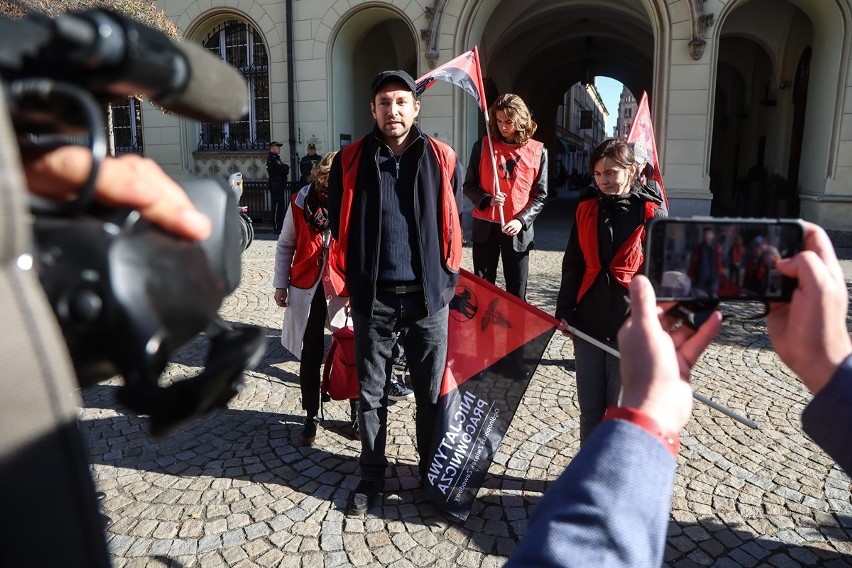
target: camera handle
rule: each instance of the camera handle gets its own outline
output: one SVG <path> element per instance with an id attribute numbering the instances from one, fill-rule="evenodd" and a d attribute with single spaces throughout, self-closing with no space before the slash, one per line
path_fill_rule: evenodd
<path id="1" fill-rule="evenodd" d="M 719 300 L 691 300 L 678 303 L 666 312 L 683 321 L 683 323 L 693 329 L 699 328 L 710 316 L 717 308 L 719 304 Z"/>
<path id="2" fill-rule="evenodd" d="M 101 116 L 101 110 L 94 98 L 85 90 L 72 84 L 44 78 L 18 79 L 8 85 L 9 104 L 16 130 L 35 134 L 54 133 L 58 130 L 67 133 L 86 132 L 90 137 L 89 147 L 93 157 L 91 169 L 84 185 L 73 200 L 65 202 L 52 201 L 30 195 L 32 213 L 43 215 L 62 215 L 81 214 L 89 209 L 93 201 L 95 190 L 95 183 L 101 164 L 106 157 L 107 147 L 104 122 Z M 22 148 L 33 147 L 43 150 L 57 146 L 53 137 L 50 145 L 39 144 L 33 136 L 21 139 Z M 63 117 L 57 124 L 56 115 Z"/>

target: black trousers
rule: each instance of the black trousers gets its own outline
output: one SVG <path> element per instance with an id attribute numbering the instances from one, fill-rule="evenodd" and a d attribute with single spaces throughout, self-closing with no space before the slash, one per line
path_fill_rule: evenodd
<path id="1" fill-rule="evenodd" d="M 303 336 L 303 340 L 299 374 L 302 404 L 307 416 L 313 418 L 318 414 L 320 402 L 321 376 L 321 366 L 324 360 L 325 351 L 324 344 L 324 331 L 327 312 L 327 307 L 322 288 L 321 282 L 314 295 L 311 306 L 306 328 Z"/>
<path id="2" fill-rule="evenodd" d="M 521 252 L 515 251 L 513 247 L 514 237 L 503 234 L 499 223 L 493 223 L 488 238 L 485 242 L 474 243 L 472 247 L 474 273 L 478 276 L 493 284 L 496 280 L 498 262 L 502 257 L 504 279 L 506 291 L 524 300 L 528 281 L 529 263 L 529 250 Z"/>
<path id="3" fill-rule="evenodd" d="M 374 481 L 384 479 L 388 462 L 385 453 L 388 434 L 387 427 L 389 375 L 391 371 L 396 343 L 401 342 L 407 357 L 416 406 L 415 425 L 420 475 L 424 476 L 427 469 L 438 412 L 438 401 L 447 355 L 447 331 L 449 308 L 445 306 L 432 315 L 428 315 L 422 291 L 400 295 L 379 291 L 372 305 L 372 314 L 353 311 L 353 317 L 358 375 L 361 383 L 360 390 L 361 479 Z"/>

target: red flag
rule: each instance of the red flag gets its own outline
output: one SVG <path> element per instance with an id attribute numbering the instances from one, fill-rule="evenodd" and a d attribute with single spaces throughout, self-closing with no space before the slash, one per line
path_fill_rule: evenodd
<path id="1" fill-rule="evenodd" d="M 660 187 L 661 196 L 667 210 L 669 207 L 662 177 L 649 108 L 647 93 L 643 92 L 642 98 L 638 107 L 634 121 L 631 126 L 627 139 L 627 143 L 641 144 L 646 151 L 648 163 L 653 167 L 653 173 L 651 177 Z"/>
<path id="2" fill-rule="evenodd" d="M 466 519 L 478 490 L 558 323 L 555 318 L 462 269 L 450 307 L 447 362 L 441 392 L 433 446 L 424 484 L 426 495 L 439 506 L 460 519 Z"/>
<path id="3" fill-rule="evenodd" d="M 475 98 L 480 109 L 484 112 L 486 111 L 483 82 L 477 46 L 472 49 L 420 77 L 416 81 L 416 95 L 420 95 L 438 80 L 451 83 L 463 89 Z"/>

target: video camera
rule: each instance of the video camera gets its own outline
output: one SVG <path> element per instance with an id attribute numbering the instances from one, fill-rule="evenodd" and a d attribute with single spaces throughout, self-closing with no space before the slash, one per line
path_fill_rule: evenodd
<path id="1" fill-rule="evenodd" d="M 212 180 L 198 178 L 179 181 L 196 207 L 212 219 L 213 235 L 203 242 L 187 242 L 147 222 L 133 209 L 109 209 L 93 203 L 94 182 L 106 151 L 102 101 L 133 95 L 147 95 L 166 109 L 193 118 L 210 121 L 238 120 L 248 110 L 247 89 L 242 77 L 231 67 L 197 45 L 174 43 L 162 34 L 116 13 L 100 10 L 67 13 L 53 20 L 35 13 L 17 21 L 0 17 L 0 76 L 19 143 L 25 152 L 44 151 L 51 145 L 68 142 L 70 136 L 88 136 L 94 160 L 88 182 L 74 202 L 56 203 L 33 198 L 35 257 L 41 281 L 68 345 L 81 388 L 119 374 L 125 379 L 117 397 L 133 411 L 150 416 L 152 434 L 158 437 L 190 418 L 227 403 L 238 392 L 244 370 L 256 365 L 264 350 L 265 335 L 256 327 L 229 325 L 216 315 L 223 299 L 237 287 L 240 279 L 240 230 L 238 196 Z M 161 387 L 157 381 L 175 351 L 205 330 L 211 342 L 204 370 L 196 376 Z"/>

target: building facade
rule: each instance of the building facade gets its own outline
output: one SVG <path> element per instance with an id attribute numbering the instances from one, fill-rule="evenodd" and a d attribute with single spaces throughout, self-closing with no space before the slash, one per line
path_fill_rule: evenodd
<path id="1" fill-rule="evenodd" d="M 551 175 L 558 176 L 563 170 L 565 176 L 585 173 L 588 168 L 588 161 L 592 150 L 607 137 L 605 125 L 608 117 L 608 112 L 594 83 L 584 84 L 580 82 L 573 85 L 564 95 L 555 117 L 556 129 L 554 143 L 549 155 L 551 164 Z"/>
<path id="2" fill-rule="evenodd" d="M 633 94 L 625 87 L 624 87 L 620 96 L 617 112 L 617 120 L 614 128 L 613 137 L 626 139 L 630 131 L 630 127 L 635 119 L 638 106 L 638 102 Z"/>
<path id="3" fill-rule="evenodd" d="M 207 125 L 164 113 L 143 103 L 144 153 L 172 171 L 224 177 L 238 169 L 251 180 L 265 177 L 263 144 L 272 139 L 286 143 L 284 154 L 294 161 L 311 141 L 323 152 L 340 147 L 370 130 L 369 81 L 383 68 L 403 68 L 416 77 L 476 45 L 480 47 L 487 98 L 513 91 L 526 99 L 540 127 L 537 136 L 556 154 L 558 109 L 571 85 L 601 74 L 621 81 L 636 97 L 647 91 L 672 212 L 676 214 L 797 214 L 836 230 L 846 228 L 852 218 L 852 88 L 849 70 L 852 45 L 852 0 L 538 0 L 534 3 L 511 0 L 163 0 L 156 2 L 177 25 L 186 40 L 200 42 L 240 66 L 251 88 L 252 112 L 241 124 Z M 420 123 L 427 132 L 454 145 L 463 161 L 484 130 L 481 116 L 468 94 L 440 83 L 424 94 Z"/>

